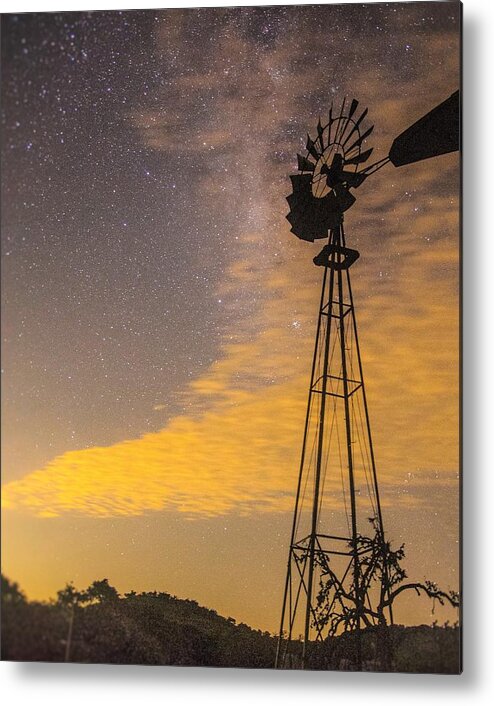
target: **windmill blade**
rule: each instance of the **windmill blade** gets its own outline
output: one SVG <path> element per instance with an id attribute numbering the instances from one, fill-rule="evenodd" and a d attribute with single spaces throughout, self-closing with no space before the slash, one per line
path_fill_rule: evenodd
<path id="1" fill-rule="evenodd" d="M 309 172 L 313 172 L 315 168 L 315 165 L 309 160 L 305 157 L 298 154 L 297 155 L 298 164 L 298 168 L 300 171 Z"/>
<path id="2" fill-rule="evenodd" d="M 294 234 L 300 239 L 304 240 L 308 242 L 314 242 L 314 238 L 315 239 L 311 233 L 306 231 L 300 231 L 296 228 L 293 227 L 289 230 Z"/>
<path id="3" fill-rule="evenodd" d="M 344 145 L 343 139 L 344 137 L 346 142 L 346 140 L 345 135 L 347 131 L 349 126 L 353 126 L 353 121 L 347 117 L 345 121 L 342 129 L 339 134 L 338 141 L 339 143 L 343 143 Z"/>
<path id="4" fill-rule="evenodd" d="M 373 151 L 373 147 L 367 150 L 350 159 L 345 160 L 344 165 L 357 165 L 367 161 Z"/>
<path id="5" fill-rule="evenodd" d="M 323 128 L 321 124 L 321 121 L 320 116 L 318 122 L 317 127 L 318 137 L 321 149 L 321 152 L 324 152 L 323 133 Z"/>
<path id="6" fill-rule="evenodd" d="M 331 104 L 329 111 L 328 131 L 328 145 L 331 144 L 331 131 L 333 119 L 332 116 L 333 105 Z"/>
<path id="7" fill-rule="evenodd" d="M 343 117 L 344 110 L 346 102 L 346 95 L 343 99 L 337 126 L 334 139 L 334 142 L 338 142 L 341 137 L 342 132 L 345 132 L 344 131 L 346 127 L 347 123 L 346 121 L 343 125 L 343 131 L 342 131 L 341 130 L 341 124 Z"/>
<path id="8" fill-rule="evenodd" d="M 286 201 L 287 201 L 290 207 L 292 207 L 296 201 L 297 200 L 293 193 L 286 197 Z"/>
<path id="9" fill-rule="evenodd" d="M 368 112 L 368 108 L 366 108 L 361 115 L 357 120 L 352 130 L 344 141 L 343 145 L 344 147 L 346 143 L 350 138 L 354 132 L 358 130 L 359 126 L 366 116 Z"/>
<path id="10" fill-rule="evenodd" d="M 351 119 L 357 108 L 359 103 L 358 100 L 354 99 L 352 99 L 351 107 L 350 108 L 348 117 Z"/>
<path id="11" fill-rule="evenodd" d="M 306 148 L 313 158 L 317 161 L 319 157 L 320 156 L 315 147 L 315 142 L 311 139 L 309 135 L 307 135 L 307 139 Z"/>
<path id="12" fill-rule="evenodd" d="M 292 227 L 292 232 L 303 240 L 313 241 L 319 238 L 326 238 L 329 229 L 336 227 L 341 217 L 341 212 L 349 201 L 341 197 L 341 207 L 337 197 L 332 193 L 322 198 L 315 198 L 312 193 L 312 178 L 310 174 L 290 175 L 294 192 L 286 199 L 290 207 L 290 212 L 286 217 Z"/>
<path id="13" fill-rule="evenodd" d="M 346 123 L 343 130 L 340 135 L 339 140 L 341 142 L 345 136 L 346 131 L 349 125 L 353 125 L 352 117 L 355 111 L 358 106 L 358 102 L 356 99 L 352 99 L 352 101 Z M 345 142 L 342 144 L 345 144 L 346 140 L 345 138 Z"/>
<path id="14" fill-rule="evenodd" d="M 347 150 L 348 154 L 349 153 L 355 148 L 360 146 L 365 139 L 371 134 L 374 128 L 374 125 L 373 125 L 365 131 Z"/>
<path id="15" fill-rule="evenodd" d="M 311 174 L 295 174 L 290 176 L 294 193 L 302 192 L 303 191 L 307 191 L 307 188 L 311 189 L 312 179 Z"/>
<path id="16" fill-rule="evenodd" d="M 450 97 L 434 108 L 404 131 L 394 140 L 389 153 L 389 158 L 395 167 L 412 163 L 458 150 L 460 139 L 460 108 L 459 91 L 455 91 Z"/>

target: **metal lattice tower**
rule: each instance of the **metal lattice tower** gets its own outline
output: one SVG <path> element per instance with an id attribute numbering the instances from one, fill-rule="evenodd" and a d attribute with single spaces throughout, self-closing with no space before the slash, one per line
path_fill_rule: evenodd
<path id="1" fill-rule="evenodd" d="M 306 650 L 309 640 L 324 640 L 328 631 L 326 618 L 332 611 L 343 614 L 347 611 L 346 629 L 360 630 L 364 625 L 363 604 L 371 607 L 381 587 L 368 585 L 361 567 L 363 556 L 357 537 L 368 534 L 370 517 L 384 542 L 383 525 L 376 471 L 350 278 L 350 267 L 359 255 L 345 246 L 344 230 L 342 224 L 330 232 L 329 242 L 317 264 L 323 264 L 324 270 L 300 467 L 283 602 L 279 644 L 276 663 L 278 667 L 305 667 Z M 321 607 L 316 596 L 321 582 L 327 575 L 341 586 L 341 591 L 330 591 Z M 336 594 L 342 591 L 347 597 L 342 600 Z M 296 639 L 300 634 L 303 638 L 302 643 Z"/>
<path id="2" fill-rule="evenodd" d="M 353 191 L 362 185 L 368 177 L 389 163 L 397 167 L 457 150 L 459 143 L 459 92 L 455 93 L 396 137 L 387 156 L 364 167 L 374 149 L 362 149 L 374 128 L 365 126 L 368 110 L 360 112 L 358 100 L 343 101 L 338 111 L 330 107 L 327 122 L 318 121 L 316 138 L 307 137 L 306 155 L 297 155 L 299 173 L 291 175 L 292 192 L 287 198 L 290 208 L 287 218 L 296 237 L 309 242 L 328 237 L 328 243 L 314 259 L 315 264 L 324 268 L 320 303 L 292 531 L 290 542 L 276 662 L 277 667 L 306 667 L 309 644 L 348 631 L 356 634 L 354 668 L 362 669 L 361 629 L 393 622 L 390 593 L 392 583 L 389 545 L 385 540 L 376 469 L 350 278 L 350 269 L 360 254 L 346 246 L 342 215 L 356 202 Z"/>

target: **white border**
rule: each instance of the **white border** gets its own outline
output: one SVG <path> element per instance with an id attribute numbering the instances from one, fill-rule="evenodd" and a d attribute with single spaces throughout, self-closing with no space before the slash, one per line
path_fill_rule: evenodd
<path id="1" fill-rule="evenodd" d="M 0 679 L 3 704 L 34 703 L 38 706 L 86 706 L 90 703 L 126 706 L 155 702 L 168 704 L 183 703 L 252 705 L 296 704 L 315 699 L 324 705 L 344 700 L 345 705 L 362 704 L 378 700 L 380 705 L 461 704 L 472 698 L 477 703 L 487 702 L 488 693 L 494 693 L 494 672 L 490 659 L 494 637 L 492 588 L 494 581 L 490 518 L 493 514 L 494 490 L 494 468 L 488 468 L 488 460 L 492 455 L 493 419 L 492 361 L 494 357 L 491 330 L 494 277 L 494 232 L 487 234 L 487 220 L 491 213 L 494 197 L 491 153 L 494 140 L 493 63 L 490 48 L 494 41 L 493 27 L 494 5 L 491 0 L 467 0 L 464 4 L 464 261 L 464 539 L 464 672 L 462 676 L 345 674 L 339 673 L 299 673 L 216 669 L 0 663 Z M 274 0 L 267 3 L 210 1 L 157 3 L 151 2 L 52 0 L 3 0 L 2 12 L 28 12 L 60 10 L 126 9 L 263 4 L 296 4 Z"/>

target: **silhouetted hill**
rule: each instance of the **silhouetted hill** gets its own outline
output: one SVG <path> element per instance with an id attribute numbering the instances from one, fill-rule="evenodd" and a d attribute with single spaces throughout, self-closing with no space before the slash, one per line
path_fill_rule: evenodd
<path id="1" fill-rule="evenodd" d="M 182 600 L 163 592 L 139 593 L 132 592 L 122 597 L 105 581 L 96 582 L 82 594 L 69 587 L 59 593 L 57 602 L 28 602 L 18 587 L 2 577 L 2 660 L 60 662 L 65 660 L 69 641 L 68 659 L 72 662 L 128 664 L 271 668 L 274 663 L 277 639 L 268 633 L 253 629 L 243 623 L 237 624 L 233 618 L 225 618 L 191 600 Z M 423 626 L 411 628 L 394 626 L 387 631 L 392 657 L 392 671 L 455 673 L 459 672 L 459 630 L 453 627 L 443 628 Z M 311 644 L 310 669 L 353 669 L 356 635 L 346 634 L 323 643 Z M 383 665 L 377 659 L 381 648 L 377 632 L 368 630 L 361 635 L 365 670 L 379 670 Z M 293 653 L 300 652 L 301 644 L 295 641 Z M 296 657 L 291 666 L 298 667 Z"/>
<path id="2" fill-rule="evenodd" d="M 458 627 L 446 625 L 442 627 L 425 625 L 409 627 L 394 625 L 383 629 L 371 628 L 361 631 L 362 671 L 385 671 L 417 673 L 456 674 L 461 673 L 461 658 L 460 631 Z M 328 670 L 351 671 L 355 670 L 358 637 L 355 633 L 346 633 L 337 637 L 328 639 L 323 643 L 311 643 L 309 654 L 310 669 Z M 390 669 L 385 669 L 385 651 L 389 653 Z"/>
<path id="3" fill-rule="evenodd" d="M 194 665 L 262 668 L 273 666 L 275 652 L 275 641 L 269 633 L 254 630 L 242 623 L 237 625 L 233 618 L 225 618 L 191 600 L 181 600 L 164 592 L 109 596 L 89 605 L 79 605 L 73 608 L 73 622 L 69 658 L 71 662 L 162 665 Z M 54 602 L 48 603 L 28 602 L 18 588 L 4 579 L 2 585 L 2 660 L 64 662 L 72 608 Z"/>

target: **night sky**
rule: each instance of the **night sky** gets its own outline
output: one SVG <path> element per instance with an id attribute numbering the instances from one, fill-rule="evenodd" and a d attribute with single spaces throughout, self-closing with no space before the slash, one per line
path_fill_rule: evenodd
<path id="1" fill-rule="evenodd" d="M 331 102 L 354 96 L 369 110 L 375 159 L 386 156 L 394 137 L 459 87 L 459 4 L 420 2 L 397 4 L 3 15 L 2 58 L 3 554 L 3 571 L 33 598 L 48 598 L 70 580 L 81 588 L 104 576 L 120 590 L 163 590 L 198 602 L 272 632 L 278 624 L 321 275 L 311 260 L 321 247 L 296 240 L 286 219 L 290 173 L 296 172 L 296 155 Z M 405 541 L 409 577 L 438 580 L 446 588 L 458 589 L 458 154 L 396 169 L 389 165 L 357 190 L 357 202 L 345 217 L 347 244 L 362 254 L 352 273 L 385 524 L 395 545 Z M 415 623 L 457 618 L 445 609 L 431 617 L 430 603 L 406 599 L 398 610 L 398 620 Z"/>

